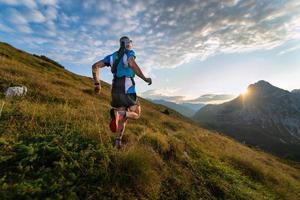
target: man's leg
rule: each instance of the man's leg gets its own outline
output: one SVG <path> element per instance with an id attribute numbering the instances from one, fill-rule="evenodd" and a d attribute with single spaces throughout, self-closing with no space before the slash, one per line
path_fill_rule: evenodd
<path id="1" fill-rule="evenodd" d="M 116 148 L 121 148 L 122 144 L 122 138 L 125 131 L 125 128 L 127 121 L 125 114 L 126 116 L 126 108 L 124 107 L 120 107 L 118 108 L 114 108 L 114 114 L 116 118 L 117 128 L 115 134 L 116 134 L 115 138 L 114 145 Z"/>
<path id="2" fill-rule="evenodd" d="M 122 122 L 123 124 L 122 125 L 123 129 L 120 130 L 119 135 L 119 139 L 121 140 L 124 134 L 126 125 L 127 123 L 127 121 Z"/>
<path id="3" fill-rule="evenodd" d="M 133 105 L 135 106 L 130 106 L 127 111 L 126 113 L 126 117 L 130 119 L 138 119 L 140 117 L 141 113 L 141 106 L 139 105 Z"/>
<path id="4" fill-rule="evenodd" d="M 120 108 L 115 108 L 114 110 L 115 116 L 118 116 L 117 127 L 118 127 L 116 133 L 121 133 L 124 128 L 125 128 L 124 125 L 126 122 L 126 117 L 125 119 L 126 115 L 125 117 L 126 113 L 126 108 L 124 107 L 118 107 Z"/>
<path id="5" fill-rule="evenodd" d="M 114 144 L 115 147 L 119 149 L 122 147 L 122 138 L 124 134 L 125 130 L 125 127 L 127 122 L 125 121 L 124 120 L 122 127 L 123 127 L 121 131 L 120 129 L 118 133 L 117 131 L 118 136 L 116 136 Z"/>

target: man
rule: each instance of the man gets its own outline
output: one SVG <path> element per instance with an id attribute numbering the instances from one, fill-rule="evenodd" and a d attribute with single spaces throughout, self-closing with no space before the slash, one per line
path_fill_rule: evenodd
<path id="1" fill-rule="evenodd" d="M 118 134 L 114 144 L 117 148 L 121 148 L 121 143 L 122 137 L 124 133 L 126 124 L 128 119 L 139 119 L 141 112 L 141 108 L 137 100 L 137 97 L 135 89 L 135 84 L 134 80 L 135 74 L 146 82 L 150 85 L 152 84 L 152 78 L 146 78 L 140 68 L 135 61 L 135 53 L 132 49 L 133 45 L 131 40 L 126 36 L 120 38 L 120 46 L 119 50 L 110 55 L 106 56 L 103 60 L 97 61 L 92 67 L 93 78 L 95 83 L 95 93 L 99 94 L 101 89 L 101 85 L 99 79 L 99 69 L 109 65 L 114 76 L 112 84 L 111 92 L 112 98 L 111 104 L 112 108 L 110 111 L 111 118 L 110 127 L 111 131 Z"/>

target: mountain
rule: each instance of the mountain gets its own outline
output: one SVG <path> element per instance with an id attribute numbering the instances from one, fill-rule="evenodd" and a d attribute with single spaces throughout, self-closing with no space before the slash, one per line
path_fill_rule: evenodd
<path id="1" fill-rule="evenodd" d="M 207 127 L 220 131 L 229 136 L 234 138 L 243 143 L 258 147 L 281 157 L 300 161 L 300 96 L 295 92 L 290 92 L 276 87 L 265 81 L 260 81 L 249 86 L 247 94 L 241 95 L 232 101 L 218 105 L 207 105 L 198 111 L 193 118 L 201 124 Z"/>
<path id="2" fill-rule="evenodd" d="M 158 104 L 163 105 L 174 110 L 187 117 L 192 117 L 200 108 L 204 106 L 204 104 L 200 104 L 184 103 L 176 103 L 168 101 L 162 99 L 158 100 L 154 99 L 149 101 Z"/>
<path id="3" fill-rule="evenodd" d="M 191 111 L 192 109 L 194 113 L 204 106 L 206 105 L 202 103 L 189 103 L 183 102 L 185 103 L 181 103 L 181 105 L 191 109 Z"/>
<path id="4" fill-rule="evenodd" d="M 291 91 L 291 92 L 295 94 L 299 94 L 300 96 L 300 89 L 295 89 Z"/>
<path id="5" fill-rule="evenodd" d="M 299 165 L 243 145 L 231 139 L 202 128 L 176 112 L 164 114 L 165 106 L 156 105 L 140 97 L 142 112 L 141 118 L 135 121 L 129 120 L 124 137 L 124 146 L 120 151 L 111 146 L 114 135 L 109 131 L 110 85 L 102 81 L 101 95 L 95 97 L 93 89 L 93 82 L 91 78 L 77 75 L 66 70 L 54 63 L 17 49 L 5 43 L 0 43 L 0 192 L 0 199 L 209 199 L 298 199 L 300 190 L 300 169 Z M 27 96 L 11 99 L 4 98 L 3 93 L 8 86 L 22 85 L 28 88 Z"/>

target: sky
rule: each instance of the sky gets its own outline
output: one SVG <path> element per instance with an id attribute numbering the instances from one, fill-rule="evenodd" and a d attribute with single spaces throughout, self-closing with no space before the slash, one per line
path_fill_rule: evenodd
<path id="1" fill-rule="evenodd" d="M 133 41 L 133 45 L 137 56 L 136 60 L 145 74 L 153 79 L 153 84 L 149 86 L 137 77 L 137 91 L 141 96 L 149 98 L 160 98 L 177 102 L 187 101 L 194 102 L 212 102 L 229 100 L 243 92 L 249 84 L 254 83 L 260 80 L 265 80 L 278 87 L 288 90 L 300 89 L 300 0 L 166 0 L 162 1 L 154 0 L 112 0 L 108 1 L 92 0 L 0 0 L 0 41 L 10 43 L 16 47 L 32 53 L 45 55 L 59 62 L 72 72 L 91 77 L 91 65 L 117 50 L 119 45 L 118 41 L 121 36 L 128 35 Z M 111 83 L 112 76 L 109 67 L 101 71 L 101 80 Z"/>

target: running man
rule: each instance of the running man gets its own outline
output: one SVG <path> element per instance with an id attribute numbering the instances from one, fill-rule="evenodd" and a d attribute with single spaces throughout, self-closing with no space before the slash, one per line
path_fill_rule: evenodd
<path id="1" fill-rule="evenodd" d="M 101 86 L 99 78 L 99 69 L 107 66 L 111 66 L 111 71 L 114 76 L 113 78 L 111 91 L 112 99 L 111 104 L 112 108 L 110 112 L 111 117 L 110 128 L 112 132 L 117 134 L 114 144 L 117 148 L 121 148 L 121 143 L 122 137 L 124 133 L 126 124 L 128 119 L 139 119 L 141 112 L 141 108 L 138 102 L 136 93 L 135 88 L 135 84 L 134 80 L 135 74 L 150 85 L 152 84 L 152 78 L 146 78 L 140 68 L 135 61 L 135 53 L 132 49 L 133 45 L 131 40 L 126 36 L 120 38 L 120 46 L 119 50 L 110 55 L 106 56 L 103 60 L 97 61 L 92 67 L 93 78 L 95 83 L 95 93 L 100 95 Z"/>

